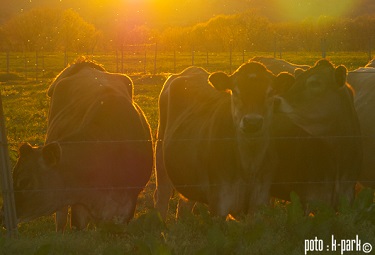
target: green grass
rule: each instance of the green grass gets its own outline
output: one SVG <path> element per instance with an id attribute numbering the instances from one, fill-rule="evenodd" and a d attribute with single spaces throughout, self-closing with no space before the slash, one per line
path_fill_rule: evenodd
<path id="1" fill-rule="evenodd" d="M 263 208 L 254 215 L 241 216 L 238 221 L 218 219 L 210 217 L 206 207 L 198 204 L 196 215 L 188 213 L 178 220 L 174 220 L 174 212 L 177 202 L 176 197 L 169 203 L 172 209 L 168 215 L 166 223 L 163 223 L 153 209 L 152 194 L 155 188 L 155 179 L 153 175 L 148 186 L 140 196 L 135 218 L 127 226 L 109 225 L 96 227 L 91 225 L 88 230 L 79 232 L 69 230 L 63 235 L 55 233 L 53 216 L 44 217 L 19 225 L 19 239 L 7 239 L 5 229 L 0 230 L 0 254 L 149 254 L 304 254 L 304 240 L 317 237 L 329 243 L 333 234 L 337 239 L 354 238 L 358 234 L 361 240 L 375 245 L 375 210 L 370 210 L 373 198 L 372 191 L 364 190 L 353 207 L 342 205 L 339 215 L 322 206 L 318 209 L 320 213 L 315 216 L 303 216 L 303 210 L 298 198 L 294 198 L 290 204 L 278 203 L 273 207 Z M 12 70 L 20 79 L 11 79 L 0 84 L 5 114 L 11 161 L 12 165 L 16 162 L 18 145 L 26 141 L 37 146 L 44 143 L 49 103 L 46 93 L 51 79 L 45 78 L 40 82 L 36 82 L 33 76 L 24 77 L 24 66 L 20 56 L 18 64 Z M 173 53 L 166 58 L 161 53 L 159 56 L 161 64 L 157 75 L 142 73 L 142 62 L 131 74 L 135 88 L 135 100 L 144 111 L 155 135 L 158 119 L 157 103 L 159 94 L 168 73 L 174 72 Z M 332 53 L 327 55 L 336 65 L 343 64 L 351 70 L 367 64 L 367 55 L 363 53 Z M 195 53 L 195 64 L 206 67 L 209 71 L 220 70 L 229 71 L 227 53 L 209 56 L 209 64 L 207 65 L 205 53 Z M 320 53 L 309 54 L 283 53 L 283 59 L 300 64 L 312 64 L 320 58 Z M 63 67 L 63 55 L 51 54 L 49 58 L 45 58 L 46 73 L 56 75 Z M 93 56 L 100 63 L 110 71 L 116 71 L 115 58 L 110 54 Z M 177 73 L 191 63 L 191 55 L 180 56 L 176 69 Z M 232 58 L 234 67 L 242 63 L 242 55 L 239 54 Z M 273 56 L 273 53 L 246 53 L 246 60 L 256 55 Z M 316 254 L 333 254 L 331 252 L 324 251 Z"/>

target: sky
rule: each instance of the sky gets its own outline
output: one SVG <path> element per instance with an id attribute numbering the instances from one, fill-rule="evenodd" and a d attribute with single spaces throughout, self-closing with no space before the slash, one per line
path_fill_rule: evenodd
<path id="1" fill-rule="evenodd" d="M 277 21 L 299 21 L 311 16 L 316 17 L 324 15 L 338 17 L 343 16 L 358 15 L 361 13 L 374 12 L 375 8 L 375 0 L 0 0 L 0 23 L 16 13 L 19 13 L 33 8 L 40 7 L 60 8 L 64 9 L 71 8 L 78 12 L 83 18 L 90 22 L 100 26 L 105 26 L 106 23 L 115 21 L 116 19 L 129 20 L 140 25 L 146 25 L 150 27 L 191 25 L 195 23 L 206 21 L 216 15 L 223 14 L 232 14 L 242 12 L 248 9 L 255 9 L 262 15 L 266 15 L 269 19 Z"/>

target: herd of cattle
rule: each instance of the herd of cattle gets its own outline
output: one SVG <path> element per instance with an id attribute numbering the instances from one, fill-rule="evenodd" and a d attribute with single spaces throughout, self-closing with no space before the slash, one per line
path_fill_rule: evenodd
<path id="1" fill-rule="evenodd" d="M 288 200 L 291 192 L 297 193 L 308 211 L 315 202 L 324 203 L 336 208 L 341 200 L 354 201 L 356 183 L 375 188 L 375 156 L 375 77 L 375 68 L 371 63 L 350 73 L 344 66 L 336 66 L 323 58 L 313 66 L 295 65 L 278 59 L 257 57 L 243 64 L 231 75 L 221 72 L 209 73 L 200 67 L 190 67 L 166 80 L 159 97 L 159 121 L 156 142 L 152 139 L 150 127 L 141 109 L 133 100 L 133 84 L 129 76 L 106 72 L 100 65 L 85 59 L 80 59 L 62 71 L 53 82 L 47 94 L 51 97 L 45 146 L 38 147 L 23 144 L 19 150 L 19 157 L 13 172 L 17 216 L 19 223 L 56 212 L 56 230 L 63 231 L 67 222 L 68 207 L 71 207 L 71 225 L 79 229 L 85 228 L 89 222 L 114 221 L 125 224 L 133 217 L 138 196 L 148 182 L 154 168 L 156 172 L 155 206 L 164 219 L 167 214 L 169 200 L 174 190 L 190 201 L 206 204 L 211 214 L 225 217 L 254 212 L 261 206 L 269 204 L 272 197 Z"/>

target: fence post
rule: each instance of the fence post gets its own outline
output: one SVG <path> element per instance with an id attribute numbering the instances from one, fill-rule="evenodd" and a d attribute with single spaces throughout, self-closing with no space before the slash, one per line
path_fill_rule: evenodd
<path id="1" fill-rule="evenodd" d="M 176 60 L 177 62 L 176 55 L 176 48 L 174 51 L 174 73 L 176 73 Z"/>
<path id="2" fill-rule="evenodd" d="M 11 174 L 9 157 L 8 146 L 5 128 L 5 121 L 3 109 L 1 91 L 0 94 L 0 154 L 0 159 L 1 184 L 3 200 L 4 217 L 5 225 L 7 232 L 8 237 L 17 237 L 18 233 L 17 226 L 17 221 L 15 205 L 13 187 L 13 183 Z"/>
<path id="3" fill-rule="evenodd" d="M 28 72 L 27 67 L 28 69 L 27 60 L 27 55 L 25 54 L 27 54 L 25 50 L 24 55 L 24 65 L 25 77 L 26 81 L 28 77 Z"/>
<path id="4" fill-rule="evenodd" d="M 274 58 L 276 58 L 277 54 L 277 37 L 275 33 L 274 38 L 274 46 L 273 44 L 274 48 Z"/>
<path id="5" fill-rule="evenodd" d="M 116 60 L 116 72 L 119 73 L 119 63 L 118 50 L 116 46 L 115 56 Z"/>
<path id="6" fill-rule="evenodd" d="M 44 50 L 42 53 L 42 57 L 41 55 L 42 59 L 42 78 L 45 78 L 45 59 Z"/>
<path id="7" fill-rule="evenodd" d="M 157 43 L 155 43 L 155 49 L 154 64 L 154 74 L 156 74 L 157 66 Z"/>
<path id="8" fill-rule="evenodd" d="M 67 50 L 65 47 L 64 54 L 64 68 L 67 67 L 68 63 L 68 55 Z"/>
<path id="9" fill-rule="evenodd" d="M 194 66 L 194 61 L 195 63 L 194 59 L 195 55 L 194 47 L 192 50 L 192 66 Z"/>
<path id="10" fill-rule="evenodd" d="M 35 53 L 35 81 L 37 84 L 38 80 L 38 50 L 36 50 Z"/>
<path id="11" fill-rule="evenodd" d="M 122 45 L 121 50 L 121 73 L 124 73 L 124 45 Z"/>
<path id="12" fill-rule="evenodd" d="M 230 58 L 230 73 L 232 73 L 232 42 L 231 40 L 229 44 Z"/>
<path id="13" fill-rule="evenodd" d="M 6 66 L 7 74 L 9 74 L 10 70 L 10 54 L 9 50 L 7 50 L 6 55 Z"/>
<path id="14" fill-rule="evenodd" d="M 146 74 L 146 70 L 147 60 L 147 45 L 145 45 L 144 60 L 144 74 Z"/>
<path id="15" fill-rule="evenodd" d="M 322 58 L 326 58 L 326 39 L 324 38 L 322 38 L 321 41 Z"/>
<path id="16" fill-rule="evenodd" d="M 372 51 L 371 50 L 372 40 L 371 36 L 369 36 L 368 45 L 368 55 L 369 61 L 372 60 Z"/>

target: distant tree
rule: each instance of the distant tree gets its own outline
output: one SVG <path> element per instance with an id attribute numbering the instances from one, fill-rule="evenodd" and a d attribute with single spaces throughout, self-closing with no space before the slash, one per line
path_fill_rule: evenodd
<path id="1" fill-rule="evenodd" d="M 241 41 L 241 48 L 251 50 L 270 51 L 273 49 L 274 39 L 274 30 L 271 23 L 267 18 L 257 15 L 254 11 L 250 10 L 250 11 L 245 12 L 238 16 L 238 19 L 240 19 L 243 26 L 242 31 L 241 29 L 237 35 L 237 40 Z"/>
<path id="2" fill-rule="evenodd" d="M 95 27 L 82 19 L 77 13 L 70 9 L 65 11 L 55 9 L 41 8 L 37 8 L 15 16 L 11 19 L 3 26 L 3 31 L 14 50 L 37 51 L 41 50 L 50 51 L 56 50 L 60 46 L 66 51 L 68 50 L 80 52 L 85 52 L 92 51 L 98 41 L 100 34 Z"/>
<path id="3" fill-rule="evenodd" d="M 0 28 L 0 51 L 9 51 L 11 48 L 11 43 L 8 38 L 6 34 L 6 33 L 3 28 Z"/>
<path id="4" fill-rule="evenodd" d="M 59 11 L 53 9 L 41 8 L 33 9 L 27 12 L 18 15 L 9 20 L 3 27 L 4 31 L 12 45 L 12 48 L 18 50 L 22 49 L 27 51 L 34 50 L 53 50 L 57 44 L 57 28 L 59 20 Z"/>
<path id="5" fill-rule="evenodd" d="M 85 21 L 78 13 L 71 9 L 63 11 L 58 28 L 59 32 L 60 42 L 65 52 L 70 51 L 84 52 L 90 50 L 92 51 L 96 44 L 97 44 L 98 38 L 100 34 L 95 27 L 95 26 Z"/>
<path id="6" fill-rule="evenodd" d="M 159 43 L 169 50 L 176 50 L 181 49 L 190 50 L 191 48 L 188 41 L 187 42 L 187 38 L 190 34 L 191 28 L 173 27 L 169 27 L 164 30 L 161 34 L 159 38 Z"/>

